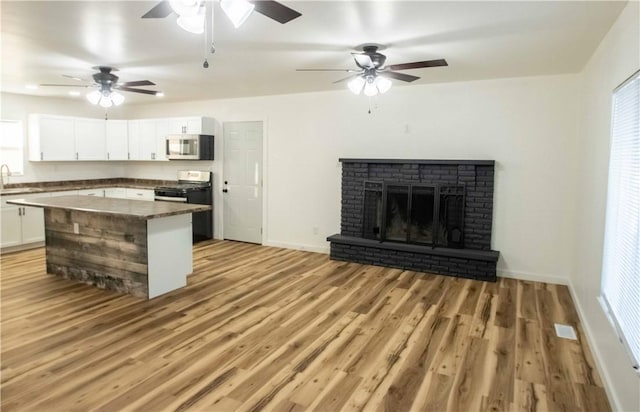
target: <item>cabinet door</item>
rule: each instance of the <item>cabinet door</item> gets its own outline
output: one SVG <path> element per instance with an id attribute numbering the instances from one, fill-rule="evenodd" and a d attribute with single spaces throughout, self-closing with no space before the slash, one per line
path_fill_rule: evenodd
<path id="1" fill-rule="evenodd" d="M 80 190 L 78 191 L 78 195 L 90 196 L 99 197 L 104 197 L 104 189 L 83 189 L 85 190 Z"/>
<path id="2" fill-rule="evenodd" d="M 187 125 L 185 119 L 186 118 L 170 118 L 168 119 L 169 123 L 169 134 L 181 134 L 186 133 L 186 129 Z"/>
<path id="3" fill-rule="evenodd" d="M 127 160 L 129 151 L 128 146 L 128 122 L 125 120 L 106 120 L 106 140 L 107 160 Z"/>
<path id="4" fill-rule="evenodd" d="M 76 156 L 77 160 L 106 160 L 105 121 L 100 119 L 80 118 L 76 118 L 74 121 Z"/>
<path id="5" fill-rule="evenodd" d="M 128 154 L 127 158 L 130 160 L 141 160 L 141 137 L 140 130 L 141 120 L 133 120 L 128 122 Z"/>
<path id="6" fill-rule="evenodd" d="M 1 219 L 0 224 L 1 229 L 0 232 L 0 247 L 8 247 L 20 245 L 22 240 L 22 235 L 20 209 L 18 206 L 11 205 L 7 205 L 0 208 L 0 215 Z"/>
<path id="7" fill-rule="evenodd" d="M 21 231 L 22 233 L 22 243 L 25 244 L 44 241 L 45 239 L 44 210 L 43 208 L 27 207 L 22 207 Z"/>
<path id="8" fill-rule="evenodd" d="M 154 201 L 154 189 L 136 189 L 126 188 L 127 198 L 132 199 L 142 200 L 149 201 Z"/>
<path id="9" fill-rule="evenodd" d="M 155 160 L 166 160 L 166 136 L 170 134 L 169 131 L 169 119 L 156 119 L 156 127 L 155 131 L 156 135 L 156 139 Z"/>
<path id="10" fill-rule="evenodd" d="M 202 118 L 200 117 L 194 117 L 190 118 L 186 118 L 186 127 L 187 133 L 192 134 L 201 134 L 202 132 Z"/>
<path id="11" fill-rule="evenodd" d="M 127 198 L 127 192 L 125 188 L 106 188 L 104 192 L 104 196 L 108 198 Z"/>
<path id="12" fill-rule="evenodd" d="M 41 160 L 53 161 L 70 160 L 75 160 L 76 156 L 74 130 L 74 118 L 42 116 L 39 119 L 39 134 L 41 155 L 40 156 Z"/>
<path id="13" fill-rule="evenodd" d="M 140 120 L 140 160 L 155 160 L 156 152 L 156 124 L 155 120 Z"/>

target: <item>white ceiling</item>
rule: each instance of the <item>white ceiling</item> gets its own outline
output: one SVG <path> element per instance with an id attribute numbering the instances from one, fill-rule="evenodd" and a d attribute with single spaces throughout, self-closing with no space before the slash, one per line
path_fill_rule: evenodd
<path id="1" fill-rule="evenodd" d="M 140 19 L 157 1 L 20 1 L 1 1 L 2 91 L 67 97 L 68 88 L 43 87 L 35 91 L 27 90 L 24 85 L 36 83 L 75 83 L 61 76 L 65 74 L 89 79 L 95 65 L 115 65 L 122 81 L 151 79 L 166 95 L 163 102 L 305 92 L 345 88 L 345 84 L 332 84 L 348 74 L 337 72 L 296 72 L 295 68 L 355 68 L 350 52 L 363 43 L 377 43 L 386 45 L 387 65 L 440 58 L 448 60 L 449 67 L 408 70 L 403 72 L 422 77 L 413 84 L 577 72 L 582 68 L 624 6 L 625 2 L 605 1 L 504 1 L 500 2 L 420 1 L 281 1 L 301 13 L 301 17 L 283 25 L 255 12 L 240 29 L 235 29 L 222 13 L 218 3 L 213 3 L 216 54 L 207 56 L 211 66 L 207 69 L 202 68 L 205 45 L 204 36 L 187 33 L 178 27 L 173 16 L 163 19 Z M 127 104 L 158 102 L 157 97 L 127 93 Z"/>

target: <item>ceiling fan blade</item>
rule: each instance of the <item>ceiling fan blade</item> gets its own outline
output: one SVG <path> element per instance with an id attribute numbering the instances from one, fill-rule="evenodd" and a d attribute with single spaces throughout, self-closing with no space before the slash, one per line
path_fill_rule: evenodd
<path id="1" fill-rule="evenodd" d="M 63 74 L 62 75 L 63 77 L 74 80 L 79 81 L 87 81 L 87 80 L 77 77 L 69 75 Z"/>
<path id="2" fill-rule="evenodd" d="M 140 86 L 152 86 L 156 84 L 152 82 L 147 80 L 142 80 L 140 81 L 122 82 L 118 82 L 116 86 L 113 86 L 117 88 L 123 87 Z"/>
<path id="3" fill-rule="evenodd" d="M 401 64 L 391 65 L 387 66 L 388 69 L 393 70 L 402 70 L 422 68 L 444 66 L 448 66 L 448 65 L 445 59 L 435 59 L 437 60 L 432 60 L 417 62 Z"/>
<path id="4" fill-rule="evenodd" d="M 357 65 L 363 68 L 368 69 L 375 68 L 375 67 L 374 63 L 369 55 L 365 54 L 356 53 L 352 53 L 352 54 Z"/>
<path id="5" fill-rule="evenodd" d="M 164 18 L 170 15 L 173 11 L 168 1 L 164 0 L 149 10 L 146 14 L 140 17 L 142 18 Z"/>
<path id="6" fill-rule="evenodd" d="M 116 89 L 123 91 L 139 93 L 152 95 L 156 95 L 162 92 L 157 91 L 147 90 L 141 89 L 137 89 L 126 87 L 119 87 Z"/>
<path id="7" fill-rule="evenodd" d="M 395 79 L 407 82 L 412 82 L 421 78 L 419 77 L 391 71 L 385 71 L 380 73 L 381 76 Z"/>
<path id="8" fill-rule="evenodd" d="M 278 2 L 271 0 L 258 0 L 252 2 L 255 7 L 255 11 L 264 15 L 282 24 L 284 24 L 302 15 L 298 12 Z"/>
<path id="9" fill-rule="evenodd" d="M 86 85 L 70 84 L 39 84 L 39 86 L 46 87 L 85 87 L 90 87 L 90 85 Z"/>
<path id="10" fill-rule="evenodd" d="M 358 72 L 358 70 L 350 69 L 296 69 L 296 71 L 330 71 L 349 72 Z"/>
<path id="11" fill-rule="evenodd" d="M 362 75 L 360 74 L 354 74 L 356 75 L 352 75 L 333 82 L 335 84 L 340 83 L 351 80 L 360 76 Z"/>

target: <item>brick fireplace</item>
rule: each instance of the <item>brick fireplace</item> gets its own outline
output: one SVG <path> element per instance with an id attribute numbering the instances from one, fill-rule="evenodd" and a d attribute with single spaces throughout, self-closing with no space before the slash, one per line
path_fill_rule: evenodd
<path id="1" fill-rule="evenodd" d="M 492 281 L 496 281 L 496 264 L 500 253 L 490 249 L 492 222 L 495 161 L 486 160 L 415 160 L 393 159 L 341 159 L 342 171 L 341 233 L 327 237 L 331 244 L 331 259 Z"/>

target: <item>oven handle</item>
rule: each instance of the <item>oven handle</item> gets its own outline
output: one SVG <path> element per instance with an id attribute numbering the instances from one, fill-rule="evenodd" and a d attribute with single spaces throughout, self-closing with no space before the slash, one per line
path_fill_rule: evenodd
<path id="1" fill-rule="evenodd" d="M 162 196 L 158 196 L 156 195 L 154 199 L 156 200 L 154 201 L 163 201 L 176 202 L 187 203 L 188 199 L 185 197 L 176 197 Z"/>

